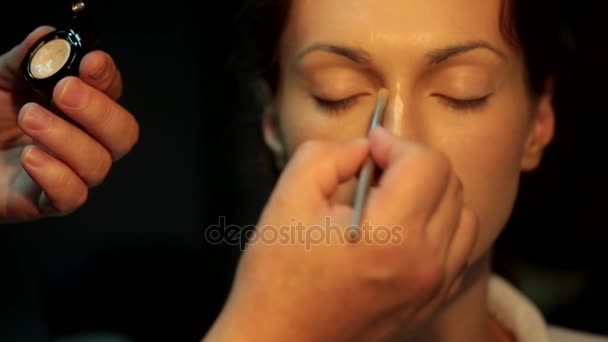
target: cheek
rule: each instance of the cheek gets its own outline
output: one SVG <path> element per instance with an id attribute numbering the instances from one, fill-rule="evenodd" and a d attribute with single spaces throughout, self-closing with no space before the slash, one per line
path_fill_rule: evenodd
<path id="1" fill-rule="evenodd" d="M 519 117 L 524 118 L 523 114 L 515 114 L 511 116 L 501 116 L 502 120 L 488 120 L 480 123 L 467 130 L 465 134 L 452 135 L 450 139 L 444 139 L 443 146 L 438 146 L 450 159 L 456 173 L 460 178 L 464 188 L 465 204 L 474 210 L 478 216 L 480 225 L 480 233 L 474 253 L 474 259 L 487 252 L 504 227 L 511 213 L 518 188 L 520 172 L 520 165 L 526 128 L 525 120 L 511 119 Z"/>
<path id="2" fill-rule="evenodd" d="M 465 192 L 465 202 L 475 210 L 479 217 L 481 232 L 476 252 L 481 254 L 490 247 L 504 227 L 510 215 L 516 195 L 519 182 L 521 153 L 521 143 L 514 140 L 510 133 L 487 136 L 480 136 L 478 141 L 467 149 L 468 155 L 455 165 L 456 172 L 462 175 Z"/>

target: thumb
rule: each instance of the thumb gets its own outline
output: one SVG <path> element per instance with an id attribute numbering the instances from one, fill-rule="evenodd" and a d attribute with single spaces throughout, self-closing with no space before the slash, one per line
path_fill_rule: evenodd
<path id="1" fill-rule="evenodd" d="M 329 200 L 336 190 L 339 184 L 355 176 L 369 153 L 369 147 L 366 139 L 359 139 L 351 142 L 343 143 L 320 141 L 310 141 L 303 144 L 297 150 L 278 181 L 273 197 L 282 202 L 281 206 L 311 212 L 317 210 L 321 207 L 329 204 Z M 298 214 L 306 214 L 302 212 Z"/>
<path id="2" fill-rule="evenodd" d="M 40 26 L 33 31 L 20 43 L 7 52 L 0 56 L 0 88 L 13 88 L 16 81 L 22 81 L 21 64 L 28 50 L 35 44 L 37 40 L 41 38 L 48 33 L 54 30 L 54 28 L 50 26 Z"/>

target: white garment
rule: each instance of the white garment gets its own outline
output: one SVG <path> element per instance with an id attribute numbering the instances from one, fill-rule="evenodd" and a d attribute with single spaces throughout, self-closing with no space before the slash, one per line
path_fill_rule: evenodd
<path id="1" fill-rule="evenodd" d="M 489 310 L 500 323 L 515 336 L 518 342 L 608 342 L 608 337 L 600 336 L 547 324 L 538 308 L 522 293 L 512 285 L 502 278 L 494 274 L 490 279 L 489 283 L 488 300 Z"/>

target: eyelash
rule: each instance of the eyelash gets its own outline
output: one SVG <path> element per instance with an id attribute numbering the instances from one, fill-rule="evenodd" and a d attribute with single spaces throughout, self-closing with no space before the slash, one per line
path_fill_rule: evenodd
<path id="1" fill-rule="evenodd" d="M 451 108 L 456 110 L 465 112 L 470 111 L 474 111 L 480 109 L 487 104 L 487 101 L 491 95 L 491 94 L 479 98 L 463 99 L 457 99 L 449 97 L 444 95 L 435 94 L 433 95 L 439 97 L 441 101 Z"/>
<path id="2" fill-rule="evenodd" d="M 357 102 L 358 96 L 351 96 L 351 97 L 339 100 L 330 100 L 324 99 L 313 95 L 315 101 L 320 108 L 329 112 L 335 113 L 343 111 L 348 109 Z"/>
<path id="3" fill-rule="evenodd" d="M 487 95 L 479 98 L 463 99 L 456 99 L 444 95 L 434 94 L 433 96 L 439 97 L 441 101 L 453 109 L 464 112 L 469 111 L 474 111 L 480 109 L 487 104 L 487 101 L 492 94 Z M 327 100 L 313 95 L 314 100 L 320 108 L 329 112 L 336 113 L 346 110 L 356 103 L 358 96 L 351 96 L 351 97 L 339 100 Z"/>

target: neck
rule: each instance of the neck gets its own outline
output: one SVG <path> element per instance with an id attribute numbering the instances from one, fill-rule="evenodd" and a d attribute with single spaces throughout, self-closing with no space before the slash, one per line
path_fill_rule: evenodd
<path id="1" fill-rule="evenodd" d="M 440 309 L 434 320 L 427 325 L 411 342 L 445 342 L 468 341 L 489 341 L 494 342 L 511 340 L 509 335 L 489 313 L 487 300 L 489 279 L 491 275 L 491 256 L 489 252 L 469 268 L 465 277 L 461 291 L 458 295 Z"/>

